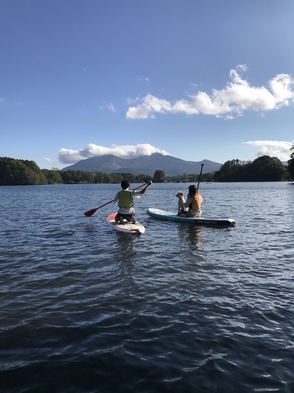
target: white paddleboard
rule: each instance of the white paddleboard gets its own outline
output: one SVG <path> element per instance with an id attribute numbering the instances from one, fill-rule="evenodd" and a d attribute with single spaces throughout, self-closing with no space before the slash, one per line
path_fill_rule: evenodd
<path id="1" fill-rule="evenodd" d="M 113 229 L 123 233 L 134 234 L 142 234 L 145 232 L 145 228 L 141 223 L 137 222 L 134 224 L 127 222 L 129 221 L 124 220 L 124 224 L 119 223 L 115 221 L 115 217 L 117 213 L 113 213 L 107 217 L 107 222 Z"/>

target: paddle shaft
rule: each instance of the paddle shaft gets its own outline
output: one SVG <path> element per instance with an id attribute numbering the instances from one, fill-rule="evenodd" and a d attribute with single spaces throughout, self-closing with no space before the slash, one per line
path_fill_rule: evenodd
<path id="1" fill-rule="evenodd" d="M 201 178 L 203 168 L 204 164 L 201 164 L 201 168 L 198 181 L 197 188 L 198 189 L 199 189 L 199 185 Z"/>
<path id="2" fill-rule="evenodd" d="M 110 201 L 96 208 L 90 210 L 84 213 L 85 216 L 89 217 L 93 215 L 97 210 L 115 201 L 113 200 Z M 134 191 L 148 184 L 148 182 L 145 183 L 135 188 Z"/>

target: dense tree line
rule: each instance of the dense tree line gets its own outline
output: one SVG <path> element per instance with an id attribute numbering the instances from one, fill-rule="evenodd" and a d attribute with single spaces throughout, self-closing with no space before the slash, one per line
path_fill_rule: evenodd
<path id="1" fill-rule="evenodd" d="M 190 174 L 184 173 L 183 175 L 171 176 L 167 176 L 164 170 L 156 170 L 154 173 L 153 178 L 151 177 L 154 183 L 171 182 L 176 182 L 180 183 L 185 182 L 194 183 L 198 182 L 199 178 L 199 174 Z M 210 182 L 214 180 L 214 173 L 216 172 L 214 172 L 210 173 L 202 174 L 201 179 L 201 181 Z"/>
<path id="2" fill-rule="evenodd" d="M 72 171 L 74 170 L 63 171 L 56 169 L 51 170 L 45 169 L 40 169 L 34 161 L 23 160 L 4 157 L 0 157 L 0 185 L 27 185 L 50 184 L 68 184 L 91 183 L 97 184 L 98 183 L 120 183 L 123 179 L 128 178 L 132 183 L 141 182 L 139 183 L 147 182 L 152 176 L 143 174 L 135 175 L 131 173 L 115 173 L 109 174 L 98 172 L 87 172 L 78 170 Z"/>
<path id="3" fill-rule="evenodd" d="M 93 184 L 106 183 L 119 183 L 124 179 L 129 179 L 131 183 L 144 183 L 151 179 L 155 182 L 182 182 L 197 183 L 199 180 L 199 174 L 185 174 L 176 176 L 167 176 L 163 170 L 156 170 L 152 176 L 144 174 L 135 175 L 131 173 L 113 173 L 109 174 L 100 172 L 88 172 L 77 170 L 72 170 L 64 171 L 56 169 L 40 169 L 34 161 L 16 159 L 5 157 L 0 157 L 0 185 L 27 185 L 50 184 L 72 184 L 89 183 Z M 287 169 L 278 159 L 267 156 L 260 157 L 252 162 L 244 162 L 237 160 L 227 161 L 217 172 L 202 174 L 201 181 L 207 182 L 218 181 L 277 181 L 294 179 L 294 146 L 293 144 L 291 158 L 288 162 Z"/>
<path id="4" fill-rule="evenodd" d="M 214 176 L 214 180 L 220 182 L 243 182 L 266 181 L 280 181 L 289 179 L 289 174 L 287 171 L 287 169 L 278 158 L 265 155 L 256 159 L 252 162 L 242 162 L 237 159 L 228 161 L 216 172 Z"/>
<path id="5" fill-rule="evenodd" d="M 291 155 L 290 156 L 290 160 L 287 161 L 288 163 L 287 171 L 291 178 L 292 179 L 294 180 L 294 142 L 293 145 L 290 150 L 292 151 Z"/>

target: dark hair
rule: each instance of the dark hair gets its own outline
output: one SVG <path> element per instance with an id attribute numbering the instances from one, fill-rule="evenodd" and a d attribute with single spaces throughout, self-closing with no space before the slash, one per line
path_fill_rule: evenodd
<path id="1" fill-rule="evenodd" d="M 122 189 L 126 189 L 130 187 L 130 182 L 127 180 L 123 180 L 121 183 L 121 185 Z"/>
<path id="2" fill-rule="evenodd" d="M 189 196 L 196 195 L 198 191 L 197 187 L 194 185 L 192 185 L 188 187 L 189 192 L 188 195 Z"/>

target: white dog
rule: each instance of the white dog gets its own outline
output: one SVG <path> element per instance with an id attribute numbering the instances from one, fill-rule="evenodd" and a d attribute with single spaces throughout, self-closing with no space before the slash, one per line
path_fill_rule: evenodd
<path id="1" fill-rule="evenodd" d="M 189 208 L 185 207 L 185 202 L 184 193 L 180 191 L 180 192 L 177 193 L 176 196 L 178 199 L 178 215 L 182 214 L 180 213 L 185 213 L 188 209 Z"/>

